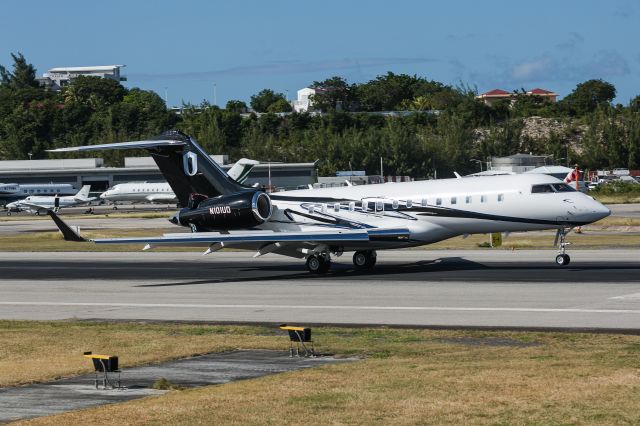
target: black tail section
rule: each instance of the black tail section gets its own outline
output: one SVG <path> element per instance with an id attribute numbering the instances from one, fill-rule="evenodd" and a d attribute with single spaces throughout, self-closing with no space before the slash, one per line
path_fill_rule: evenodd
<path id="1" fill-rule="evenodd" d="M 178 131 L 169 131 L 148 140 L 74 147 L 58 148 L 48 152 L 72 152 L 95 151 L 110 149 L 146 149 L 152 156 L 182 205 L 186 206 L 189 201 L 190 194 L 201 194 L 209 197 L 221 195 L 228 195 L 245 191 L 254 191 L 254 189 L 241 185 L 231 178 L 197 143 L 194 139 Z"/>
<path id="2" fill-rule="evenodd" d="M 56 225 L 63 235 L 64 240 L 68 241 L 81 242 L 86 242 L 87 240 L 79 235 L 72 229 L 63 221 L 59 217 L 56 213 L 55 214 L 51 209 L 47 210 L 47 214 L 52 218 Z"/>
<path id="3" fill-rule="evenodd" d="M 194 139 L 178 131 L 169 131 L 149 140 L 174 140 L 183 142 L 183 145 L 164 145 L 147 148 L 179 200 L 181 206 L 187 206 L 189 202 L 189 196 L 193 193 L 205 195 L 209 197 L 220 195 L 227 195 L 252 189 L 236 182 L 200 147 Z"/>

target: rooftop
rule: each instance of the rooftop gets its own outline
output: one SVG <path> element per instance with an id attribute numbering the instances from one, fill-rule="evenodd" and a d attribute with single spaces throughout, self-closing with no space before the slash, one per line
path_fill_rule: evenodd
<path id="1" fill-rule="evenodd" d="M 125 65 L 106 65 L 102 66 L 95 66 L 73 67 L 62 67 L 52 68 L 47 71 L 49 72 L 75 72 L 108 71 L 113 71 L 114 69 L 121 68 L 125 67 Z"/>

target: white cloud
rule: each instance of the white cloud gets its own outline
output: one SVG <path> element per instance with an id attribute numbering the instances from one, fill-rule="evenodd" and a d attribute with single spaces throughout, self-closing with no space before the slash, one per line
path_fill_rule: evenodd
<path id="1" fill-rule="evenodd" d="M 553 70 L 556 66 L 553 60 L 549 57 L 543 57 L 529 60 L 517 64 L 512 67 L 509 73 L 511 78 L 512 79 L 518 82 L 524 82 L 533 80 L 548 79 Z"/>

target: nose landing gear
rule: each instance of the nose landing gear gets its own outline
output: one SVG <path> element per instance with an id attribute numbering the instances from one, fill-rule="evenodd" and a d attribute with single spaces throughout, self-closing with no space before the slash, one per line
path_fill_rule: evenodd
<path id="1" fill-rule="evenodd" d="M 570 262 L 570 256 L 566 252 L 566 247 L 572 243 L 566 241 L 566 236 L 571 229 L 567 230 L 564 228 L 559 228 L 557 232 L 554 244 L 559 248 L 558 254 L 555 259 L 556 264 L 560 266 L 567 266 Z"/>

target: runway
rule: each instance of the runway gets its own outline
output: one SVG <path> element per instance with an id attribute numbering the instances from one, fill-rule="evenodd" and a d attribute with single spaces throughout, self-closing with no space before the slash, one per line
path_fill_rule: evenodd
<path id="1" fill-rule="evenodd" d="M 194 253 L 0 253 L 0 319 L 65 319 L 72 318 L 255 322 L 443 326 L 559 328 L 640 329 L 640 250 L 573 250 L 571 264 L 563 269 L 553 263 L 555 251 L 458 251 L 402 250 L 379 252 L 377 269 L 366 273 L 353 270 L 350 255 L 335 259 L 332 273 L 322 276 L 309 275 L 300 260 L 271 256 L 254 259 L 246 252 L 225 252 L 203 257 Z"/>

